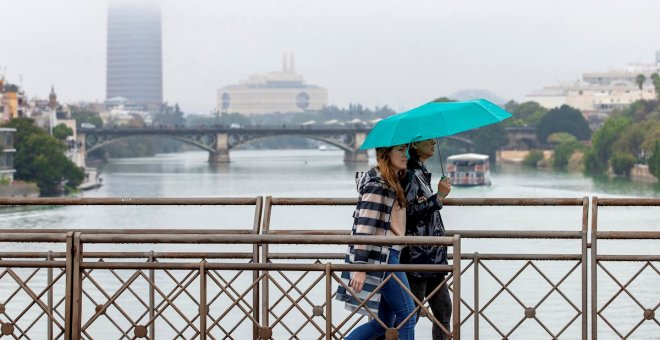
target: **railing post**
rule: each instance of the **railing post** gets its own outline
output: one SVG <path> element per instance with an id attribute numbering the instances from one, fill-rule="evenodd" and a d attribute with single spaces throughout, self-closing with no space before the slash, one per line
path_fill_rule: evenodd
<path id="1" fill-rule="evenodd" d="M 477 340 L 479 339 L 479 312 L 480 314 L 479 307 L 479 264 L 480 262 L 479 257 L 479 253 L 475 251 L 474 256 L 474 263 L 473 261 L 474 269 L 474 339 Z"/>
<path id="2" fill-rule="evenodd" d="M 591 235 L 591 324 L 591 339 L 596 340 L 597 338 L 597 288 L 597 224 L 598 202 L 598 197 L 592 197 L 592 212 Z"/>
<path id="3" fill-rule="evenodd" d="M 65 277 L 66 278 L 65 285 L 65 314 L 64 318 L 65 338 L 67 340 L 72 339 L 72 327 L 71 327 L 73 299 L 73 273 L 74 269 L 73 262 L 73 232 L 68 232 L 66 238 L 66 254 Z"/>
<path id="4" fill-rule="evenodd" d="M 262 286 L 262 310 L 261 327 L 269 327 L 269 284 L 268 273 L 263 277 Z M 265 236 L 269 233 L 270 221 L 272 209 L 272 196 L 267 196 L 265 200 L 265 204 L 263 221 L 262 226 L 262 232 Z M 270 245 L 266 244 L 261 245 L 262 251 L 261 261 L 266 265 L 269 261 L 269 246 Z M 258 334 L 256 334 L 254 339 L 258 339 Z"/>
<path id="5" fill-rule="evenodd" d="M 73 256 L 72 289 L 71 301 L 72 303 L 71 326 L 71 339 L 76 340 L 81 339 L 81 328 L 82 306 L 82 273 L 81 264 L 83 260 L 83 246 L 80 240 L 80 232 L 75 232 L 73 235 L 73 247 L 72 252 Z"/>
<path id="6" fill-rule="evenodd" d="M 199 276 L 200 274 L 200 305 L 199 309 L 200 317 L 200 340 L 206 340 L 207 328 L 207 283 L 206 270 L 205 266 L 206 264 L 206 260 L 202 260 L 200 263 Z"/>
<path id="7" fill-rule="evenodd" d="M 325 266 L 326 286 L 326 340 L 332 340 L 332 278 L 331 265 L 328 261 Z"/>
<path id="8" fill-rule="evenodd" d="M 588 269 L 588 225 L 589 203 L 589 197 L 583 197 L 582 208 L 583 206 L 582 215 L 581 247 L 581 260 L 582 278 L 581 282 L 582 286 L 582 339 L 585 340 L 588 338 Z"/>
<path id="9" fill-rule="evenodd" d="M 155 271 L 153 268 L 149 270 L 149 276 L 151 283 L 149 286 L 149 320 L 152 320 L 149 326 L 149 333 L 151 338 L 154 339 L 156 338 L 155 333 L 155 318 L 154 320 L 155 312 L 155 287 L 154 289 L 155 283 Z M 155 262 L 154 251 L 152 250 L 149 255 L 149 262 L 151 263 Z"/>
<path id="10" fill-rule="evenodd" d="M 54 297 L 53 296 L 53 289 L 52 285 L 53 281 L 53 268 L 49 267 L 47 271 L 47 283 L 50 288 L 48 289 L 48 293 L 47 300 L 49 313 L 53 316 L 48 318 L 47 337 L 52 340 L 53 338 L 53 318 L 56 314 L 53 310 Z M 47 256 L 47 261 L 53 261 L 52 250 L 49 250 Z"/>
<path id="11" fill-rule="evenodd" d="M 257 339 L 258 335 L 260 319 L 261 318 L 260 313 L 260 297 L 261 281 L 253 287 L 253 317 L 257 322 L 253 326 L 253 339 Z M 253 222 L 253 233 L 258 236 L 261 232 L 261 228 L 263 208 L 263 196 L 257 196 L 255 204 L 255 212 Z M 253 254 L 252 263 L 260 263 L 260 244 L 253 244 Z M 256 270 L 252 271 L 253 282 L 259 281 L 260 271 Z"/>
<path id="12" fill-rule="evenodd" d="M 460 287 L 461 267 L 461 242 L 460 235 L 454 235 L 453 246 L 453 271 L 452 275 L 453 277 L 453 313 L 452 311 L 453 319 L 453 339 L 456 340 L 460 339 L 461 314 L 460 311 L 461 304 L 460 297 L 461 296 L 460 292 L 461 286 Z"/>

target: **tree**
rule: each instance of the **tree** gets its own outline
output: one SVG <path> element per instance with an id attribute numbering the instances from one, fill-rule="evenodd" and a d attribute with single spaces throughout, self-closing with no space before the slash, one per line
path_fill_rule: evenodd
<path id="1" fill-rule="evenodd" d="M 655 90 L 656 95 L 656 99 L 660 101 L 660 75 L 659 77 L 658 73 L 654 73 L 651 75 L 651 79 Z"/>
<path id="2" fill-rule="evenodd" d="M 547 137 L 551 134 L 557 132 L 566 132 L 572 134 L 580 140 L 588 140 L 591 134 L 588 123 L 584 118 L 580 111 L 567 105 L 563 105 L 559 108 L 555 108 L 547 112 L 540 121 L 537 127 L 537 134 L 539 141 L 543 143 L 547 141 Z"/>
<path id="3" fill-rule="evenodd" d="M 617 140 L 619 136 L 632 122 L 630 118 L 619 116 L 617 117 L 612 117 L 606 121 L 601 128 L 594 133 L 591 140 L 591 147 L 585 154 L 585 170 L 591 172 L 602 172 L 607 170 L 610 158 L 612 154 L 612 146 Z"/>
<path id="4" fill-rule="evenodd" d="M 453 100 L 447 97 L 443 96 L 444 97 L 440 97 L 433 100 L 432 102 L 455 102 L 455 100 Z"/>
<path id="5" fill-rule="evenodd" d="M 614 153 L 628 153 L 640 158 L 640 162 L 644 162 L 647 154 L 651 152 L 654 146 L 654 140 L 657 140 L 660 136 L 660 121 L 642 121 L 644 122 L 634 123 L 627 127 L 622 131 L 613 145 L 612 149 Z"/>
<path id="6" fill-rule="evenodd" d="M 644 100 L 637 100 L 624 109 L 617 111 L 612 115 L 617 116 L 623 116 L 631 118 L 635 122 L 639 122 L 651 120 L 660 120 L 660 101 L 652 100 L 648 101 Z"/>
<path id="7" fill-rule="evenodd" d="M 660 179 L 660 140 L 656 140 L 655 143 L 652 153 L 651 157 L 649 159 L 649 169 L 652 174 L 658 179 Z"/>
<path id="8" fill-rule="evenodd" d="M 543 160 L 544 158 L 544 154 L 542 150 L 534 149 L 535 150 L 530 150 L 530 151 L 524 158 L 522 162 L 523 165 L 532 167 L 536 167 L 539 161 Z"/>
<path id="9" fill-rule="evenodd" d="M 67 137 L 72 136 L 73 136 L 73 130 L 64 124 L 59 124 L 53 128 L 53 137 L 54 137 L 59 140 L 62 141 L 66 140 Z"/>
<path id="10" fill-rule="evenodd" d="M 557 144 L 554 150 L 553 165 L 554 168 L 560 170 L 564 170 L 567 168 L 569 160 L 571 156 L 574 152 L 579 150 L 583 148 L 582 144 L 572 135 L 567 133 L 554 133 L 548 137 L 549 141 Z"/>
<path id="11" fill-rule="evenodd" d="M 511 126 L 537 126 L 542 117 L 546 114 L 548 110 L 540 105 L 538 102 L 530 101 L 519 103 L 512 100 L 505 104 L 505 110 L 512 114 L 512 118 L 505 121 L 505 124 Z"/>
<path id="12" fill-rule="evenodd" d="M 491 163 L 496 161 L 496 151 L 505 146 L 508 142 L 508 137 L 503 124 L 494 124 L 467 132 L 467 138 L 472 140 L 475 152 L 489 155 Z"/>
<path id="13" fill-rule="evenodd" d="M 20 180 L 36 182 L 43 196 L 57 195 L 75 189 L 82 181 L 85 173 L 66 157 L 64 153 L 66 147 L 62 142 L 49 135 L 34 124 L 34 120 L 27 118 L 17 118 L 8 122 L 5 126 L 17 129 L 15 136 L 16 151 L 14 164 L 16 169 L 15 178 Z"/>
<path id="14" fill-rule="evenodd" d="M 103 127 L 103 121 L 99 113 L 84 107 L 70 106 L 71 112 L 71 118 L 76 120 L 76 125 L 78 129 L 80 128 L 82 123 L 88 123 L 92 124 L 98 128 Z"/>
<path id="15" fill-rule="evenodd" d="M 611 160 L 612 168 L 613 172 L 618 175 L 622 175 L 629 176 L 632 169 L 637 159 L 633 154 L 626 152 L 618 152 L 614 154 Z"/>
<path id="16" fill-rule="evenodd" d="M 638 86 L 640 90 L 640 99 L 643 99 L 643 85 L 646 80 L 646 79 L 645 75 L 641 74 L 639 74 L 635 79 L 635 81 Z"/>

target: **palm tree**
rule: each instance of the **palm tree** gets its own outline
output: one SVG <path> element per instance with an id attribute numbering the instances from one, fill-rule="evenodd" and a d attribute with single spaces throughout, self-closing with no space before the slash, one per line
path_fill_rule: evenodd
<path id="1" fill-rule="evenodd" d="M 635 81 L 638 86 L 640 90 L 640 99 L 643 99 L 643 85 L 646 80 L 646 79 L 645 75 L 641 74 L 640 74 L 636 77 Z"/>

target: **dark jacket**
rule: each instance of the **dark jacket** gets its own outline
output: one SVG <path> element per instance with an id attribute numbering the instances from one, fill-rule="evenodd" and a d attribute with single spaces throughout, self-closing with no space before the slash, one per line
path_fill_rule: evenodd
<path id="1" fill-rule="evenodd" d="M 436 194 L 433 194 L 433 189 L 431 185 L 431 175 L 421 161 L 409 162 L 407 180 L 405 184 L 406 196 L 408 203 L 407 209 L 406 230 L 406 235 L 411 236 L 444 236 L 445 230 L 440 213 L 442 205 Z M 403 249 L 401 259 L 402 263 L 423 264 L 447 264 L 447 250 L 446 246 L 409 246 Z M 438 273 L 428 272 L 418 273 L 408 273 L 415 277 L 424 278 L 444 276 L 444 273 Z M 420 200 L 420 197 L 425 197 L 427 200 Z"/>
<path id="2" fill-rule="evenodd" d="M 363 235 L 367 236 L 376 235 L 386 236 L 390 228 L 390 216 L 392 207 L 396 200 L 396 192 L 386 184 L 377 168 L 373 168 L 356 179 L 359 196 L 357 205 L 353 215 L 354 219 L 351 235 Z M 345 308 L 352 311 L 357 310 L 358 314 L 369 315 L 365 308 L 358 308 L 361 302 L 367 300 L 366 307 L 377 313 L 381 297 L 381 290 L 375 291 L 376 287 L 383 282 L 383 272 L 367 272 L 366 279 L 362 291 L 356 294 L 358 301 L 342 284 L 338 287 L 336 299 L 345 302 Z M 363 245 L 356 244 L 348 246 L 345 258 L 345 263 L 370 264 L 387 264 L 391 246 Z M 343 282 L 347 287 L 350 280 L 350 272 L 346 271 L 340 275 Z"/>

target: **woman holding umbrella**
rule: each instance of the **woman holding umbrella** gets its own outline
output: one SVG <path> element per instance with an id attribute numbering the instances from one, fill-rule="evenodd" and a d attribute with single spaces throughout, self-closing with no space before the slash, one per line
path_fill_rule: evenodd
<path id="1" fill-rule="evenodd" d="M 406 199 L 404 190 L 400 180 L 405 176 L 407 167 L 406 144 L 392 147 L 380 147 L 376 149 L 377 166 L 364 173 L 358 180 L 359 199 L 354 214 L 354 222 L 351 235 L 387 235 L 404 236 L 406 224 Z M 374 291 L 390 273 L 374 272 L 342 272 L 342 281 L 353 291 L 348 291 L 344 285 L 340 285 L 337 292 L 337 299 L 345 302 L 346 308 L 368 316 L 370 313 L 363 307 L 359 307 L 363 300 L 367 309 L 377 310 L 378 317 L 354 329 L 345 339 L 353 340 L 373 339 L 385 334 L 387 329 L 395 325 L 401 325 L 398 331 L 398 338 L 403 340 L 414 339 L 414 327 L 417 319 L 413 313 L 415 306 L 413 299 L 395 279 L 388 280 L 379 291 Z M 349 245 L 345 262 L 358 264 L 377 263 L 398 264 L 401 246 Z M 407 276 L 402 272 L 392 272 L 396 277 L 409 289 Z M 400 324 L 410 316 L 405 324 Z"/>
<path id="2" fill-rule="evenodd" d="M 431 183 L 431 176 L 424 164 L 426 160 L 433 156 L 436 143 L 434 139 L 428 139 L 423 141 L 412 143 L 409 151 L 410 157 L 407 164 L 408 170 L 406 189 L 407 208 L 406 235 L 411 236 L 444 236 L 445 231 L 440 212 L 442 202 L 452 189 L 448 178 L 444 177 L 437 183 L 437 193 L 434 195 Z M 407 275 L 411 290 L 418 300 L 422 301 L 428 297 L 430 306 L 434 316 L 449 333 L 452 309 L 452 304 L 447 285 L 442 283 L 446 273 L 434 272 L 408 272 Z M 403 249 L 402 263 L 419 264 L 447 264 L 447 248 L 443 246 L 409 246 Z M 434 322 L 432 333 L 432 339 L 437 340 L 446 339 L 446 333 Z M 440 284 L 442 285 L 437 292 L 433 293 Z"/>

